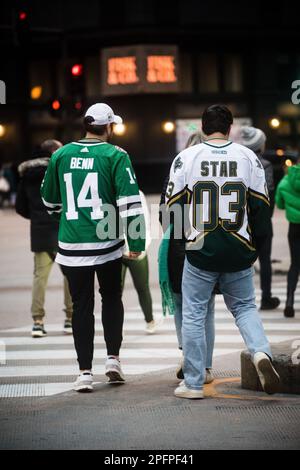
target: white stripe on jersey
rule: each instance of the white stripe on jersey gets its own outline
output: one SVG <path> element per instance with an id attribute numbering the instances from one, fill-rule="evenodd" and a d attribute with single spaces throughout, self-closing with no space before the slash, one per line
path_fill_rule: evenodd
<path id="1" fill-rule="evenodd" d="M 122 239 L 118 239 L 116 240 L 110 240 L 105 242 L 85 243 L 67 243 L 59 241 L 58 244 L 61 249 L 68 250 L 93 250 L 104 249 L 112 247 L 116 245 L 122 241 Z"/>
<path id="2" fill-rule="evenodd" d="M 61 265 L 66 266 L 72 267 L 93 266 L 99 265 L 121 258 L 123 255 L 123 247 L 105 255 L 95 256 L 83 256 L 79 257 L 73 256 L 65 256 L 59 253 L 57 254 L 56 258 L 56 262 Z"/>
<path id="3" fill-rule="evenodd" d="M 117 206 L 121 206 L 132 203 L 141 203 L 141 199 L 140 195 L 132 195 L 134 196 L 122 197 L 117 200 Z"/>
<path id="4" fill-rule="evenodd" d="M 52 203 L 48 202 L 43 198 L 42 197 L 43 204 L 47 207 L 51 209 L 55 209 L 57 207 L 62 207 L 62 203 Z"/>
<path id="5" fill-rule="evenodd" d="M 125 218 L 127 217 L 134 216 L 138 215 L 143 214 L 143 208 L 141 207 L 137 208 L 133 208 L 128 210 L 122 211 L 120 211 L 120 214 L 121 218 Z"/>

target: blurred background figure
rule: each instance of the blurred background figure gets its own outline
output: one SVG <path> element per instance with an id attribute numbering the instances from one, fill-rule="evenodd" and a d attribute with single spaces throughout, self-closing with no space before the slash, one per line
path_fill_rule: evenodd
<path id="1" fill-rule="evenodd" d="M 23 217 L 30 220 L 31 251 L 34 253 L 34 272 L 31 311 L 34 323 L 32 330 L 32 336 L 36 339 L 47 335 L 44 326 L 45 308 L 44 310 L 46 288 L 51 269 L 54 263 L 58 245 L 58 233 L 59 223 L 54 220 L 47 212 L 42 200 L 40 193 L 40 187 L 46 171 L 51 155 L 63 145 L 57 140 L 46 140 L 41 146 L 41 148 L 34 159 L 26 161 L 19 165 L 19 173 L 21 178 L 18 190 L 16 202 L 16 212 Z M 72 302 L 66 278 L 64 276 L 64 298 L 66 318 L 64 325 L 64 332 L 67 334 L 72 334 L 72 313 L 73 309 Z"/>
<path id="2" fill-rule="evenodd" d="M 19 176 L 18 178 L 17 163 L 6 163 L 0 170 L 0 208 L 5 206 L 10 207 L 14 207 L 15 205 L 17 188 L 18 184 Z"/>
<path id="3" fill-rule="evenodd" d="M 274 175 L 272 163 L 267 160 L 263 157 L 266 147 L 266 135 L 262 130 L 253 127 L 243 126 L 240 131 L 240 139 L 239 143 L 245 146 L 254 152 L 258 157 L 265 171 L 266 181 L 270 199 L 270 224 L 268 236 L 258 250 L 259 254 L 260 270 L 260 282 L 262 294 L 261 305 L 261 310 L 272 310 L 277 308 L 280 304 L 280 300 L 276 297 L 272 297 L 272 263 L 271 259 L 273 232 L 272 219 L 275 203 L 275 194 Z"/>
<path id="4" fill-rule="evenodd" d="M 4 204 L 5 201 L 9 198 L 10 190 L 10 185 L 5 173 L 5 171 L 0 165 L 0 208 L 2 208 Z"/>
<path id="5" fill-rule="evenodd" d="M 128 268 L 129 270 L 136 290 L 138 295 L 140 305 L 143 312 L 146 324 L 146 328 L 145 331 L 149 334 L 153 334 L 156 332 L 157 324 L 153 316 L 153 309 L 152 300 L 149 283 L 149 267 L 147 251 L 151 243 L 150 218 L 149 211 L 144 193 L 140 191 L 141 200 L 146 224 L 146 245 L 145 250 L 138 258 L 134 259 L 128 257 L 129 251 L 124 252 L 123 258 L 122 277 L 122 288 L 124 289 L 126 274 Z"/>
<path id="6" fill-rule="evenodd" d="M 286 176 L 282 179 L 277 188 L 276 195 L 276 204 L 279 209 L 285 209 L 287 219 L 289 222 L 289 228 L 288 237 L 290 250 L 291 262 L 290 268 L 288 274 L 287 298 L 284 313 L 285 317 L 295 317 L 294 302 L 294 296 L 297 286 L 299 277 L 300 265 L 300 163 L 299 159 L 297 164 L 289 168 Z"/>

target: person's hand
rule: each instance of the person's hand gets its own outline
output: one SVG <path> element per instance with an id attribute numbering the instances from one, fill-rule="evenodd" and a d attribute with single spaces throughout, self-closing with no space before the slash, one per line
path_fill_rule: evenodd
<path id="1" fill-rule="evenodd" d="M 134 259 L 138 258 L 141 254 L 141 252 L 134 252 L 130 251 L 128 255 L 128 258 L 133 259 Z"/>

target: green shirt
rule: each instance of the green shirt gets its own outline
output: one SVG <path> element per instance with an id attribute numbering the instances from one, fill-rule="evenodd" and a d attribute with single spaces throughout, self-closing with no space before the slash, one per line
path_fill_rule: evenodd
<path id="1" fill-rule="evenodd" d="M 129 156 L 123 149 L 105 142 L 93 141 L 88 138 L 65 145 L 54 153 L 50 161 L 41 189 L 41 194 L 45 205 L 51 215 L 60 217 L 59 244 L 57 263 L 68 266 L 85 266 L 102 264 L 122 256 L 124 241 L 124 231 L 126 235 L 130 251 L 143 251 L 145 247 L 145 233 L 144 220 L 139 189 Z"/>
<path id="2" fill-rule="evenodd" d="M 276 195 L 276 204 L 279 209 L 285 209 L 287 218 L 290 223 L 300 224 L 300 165 L 296 165 L 288 169 L 288 174 L 282 179 L 277 188 Z"/>

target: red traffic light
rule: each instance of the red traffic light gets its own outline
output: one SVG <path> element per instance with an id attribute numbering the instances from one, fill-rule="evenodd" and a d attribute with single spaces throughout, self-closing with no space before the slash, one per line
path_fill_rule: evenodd
<path id="1" fill-rule="evenodd" d="M 19 14 L 19 20 L 21 21 L 25 21 L 27 18 L 27 13 L 24 11 L 20 11 Z"/>
<path id="2" fill-rule="evenodd" d="M 81 101 L 77 101 L 76 103 L 75 101 L 74 108 L 78 111 L 80 111 L 81 110 L 83 106 Z"/>
<path id="3" fill-rule="evenodd" d="M 59 100 L 54 100 L 51 105 L 51 106 L 54 111 L 58 111 L 61 107 L 61 104 Z"/>
<path id="4" fill-rule="evenodd" d="M 83 65 L 81 64 L 76 64 L 72 66 L 71 72 L 73 76 L 81 76 L 83 72 Z"/>

